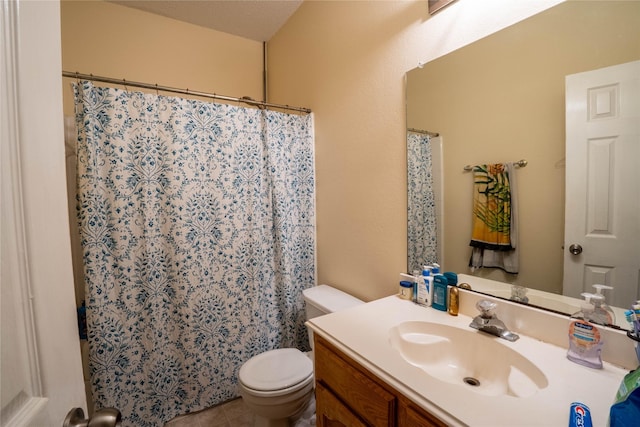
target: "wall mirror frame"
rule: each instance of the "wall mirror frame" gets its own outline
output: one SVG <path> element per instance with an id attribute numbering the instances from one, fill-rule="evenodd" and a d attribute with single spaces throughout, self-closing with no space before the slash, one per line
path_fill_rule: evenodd
<path id="1" fill-rule="evenodd" d="M 472 176 L 462 168 L 469 165 L 527 160 L 529 166 L 518 171 L 520 274 L 511 275 L 497 269 L 478 269 L 473 275 L 510 284 L 517 284 L 546 295 L 561 295 L 563 286 L 565 189 L 565 76 L 640 59 L 640 3 L 620 1 L 567 1 L 407 72 L 406 86 L 407 128 L 438 132 L 442 138 L 444 195 L 443 210 L 444 269 L 471 275 L 469 267 L 471 224 Z M 573 308 L 561 309 L 541 303 L 536 305 L 567 314 Z M 626 329 L 625 319 L 618 316 L 617 325 Z"/>

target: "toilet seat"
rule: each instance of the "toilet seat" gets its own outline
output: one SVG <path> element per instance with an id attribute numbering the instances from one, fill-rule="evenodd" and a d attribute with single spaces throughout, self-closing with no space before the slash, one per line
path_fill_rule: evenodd
<path id="1" fill-rule="evenodd" d="M 268 396 L 277 396 L 293 392 L 306 386 L 313 381 L 313 364 L 309 357 L 299 350 L 294 348 L 286 348 L 268 351 L 253 357 L 243 364 L 238 375 L 241 384 L 250 394 Z"/>

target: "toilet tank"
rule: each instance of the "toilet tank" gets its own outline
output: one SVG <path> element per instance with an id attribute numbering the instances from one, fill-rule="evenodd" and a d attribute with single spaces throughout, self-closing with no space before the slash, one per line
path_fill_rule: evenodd
<path id="1" fill-rule="evenodd" d="M 349 308 L 357 305 L 364 304 L 363 301 L 337 289 L 325 284 L 303 290 L 303 296 L 305 301 L 306 319 L 308 320 L 320 316 Z"/>

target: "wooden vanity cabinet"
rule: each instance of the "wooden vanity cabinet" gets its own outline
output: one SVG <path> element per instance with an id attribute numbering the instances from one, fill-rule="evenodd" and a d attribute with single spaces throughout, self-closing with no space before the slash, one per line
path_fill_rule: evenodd
<path id="1" fill-rule="evenodd" d="M 442 427 L 446 425 L 374 375 L 317 334 L 314 334 L 314 347 L 316 391 L 316 422 L 319 427 L 358 427 L 362 426 L 387 427 Z"/>

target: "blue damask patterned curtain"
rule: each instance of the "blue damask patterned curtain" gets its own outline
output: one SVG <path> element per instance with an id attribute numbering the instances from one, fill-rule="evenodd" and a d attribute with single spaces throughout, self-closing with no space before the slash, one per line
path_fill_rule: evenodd
<path id="1" fill-rule="evenodd" d="M 257 353 L 280 347 L 307 348 L 302 290 L 315 285 L 315 195 L 312 115 L 302 116 L 93 86 L 89 81 L 74 85 L 78 134 L 78 218 L 84 255 L 91 382 L 95 407 L 115 406 L 122 412 L 125 426 L 159 426 L 176 415 L 207 407 L 237 396 L 237 373 L 242 363 Z"/>
<path id="2" fill-rule="evenodd" d="M 429 265 L 438 261 L 437 222 L 432 170 L 432 153 L 429 135 L 408 131 L 407 137 L 408 193 L 408 274 L 418 269 L 421 273 L 423 265 Z"/>

